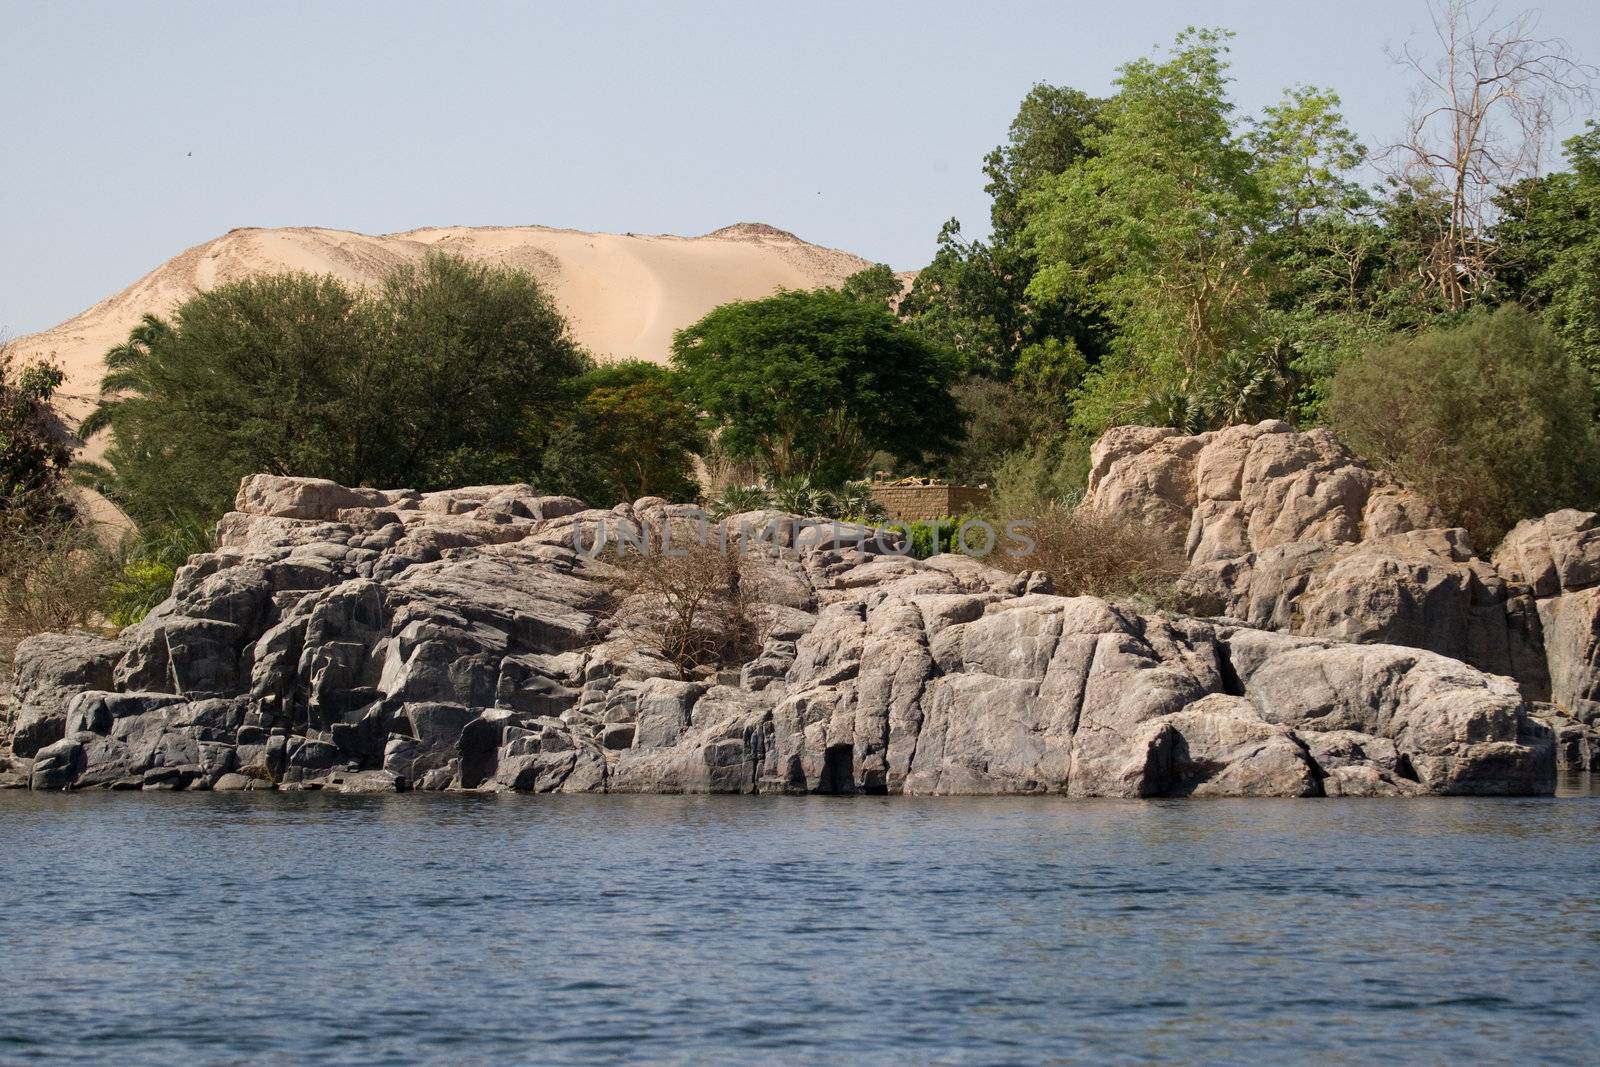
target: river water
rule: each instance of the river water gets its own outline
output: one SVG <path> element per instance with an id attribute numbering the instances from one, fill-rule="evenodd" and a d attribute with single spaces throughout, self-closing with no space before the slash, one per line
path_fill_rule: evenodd
<path id="1" fill-rule="evenodd" d="M 231 1063 L 1021 1063 L 1198 1060 L 1592 1063 L 1600 1044 L 1600 796 L 1523 799 L 1104 802 L 1027 799 L 326 796 L 318 794 L 115 794 L 51 796 L 0 793 L 0 1062 Z"/>

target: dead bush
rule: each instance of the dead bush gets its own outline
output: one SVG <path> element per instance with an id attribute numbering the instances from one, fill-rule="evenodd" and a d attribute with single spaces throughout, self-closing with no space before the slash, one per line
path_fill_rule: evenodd
<path id="1" fill-rule="evenodd" d="M 0 631 L 8 632 L 15 640 L 38 633 L 81 628 L 95 620 L 113 568 L 111 554 L 89 526 L 73 519 L 5 529 L 0 534 Z"/>
<path id="2" fill-rule="evenodd" d="M 1029 517 L 1033 551 L 1023 555 L 1002 554 L 996 559 L 1014 570 L 1038 570 L 1049 574 L 1055 593 L 1069 596 L 1090 595 L 1108 599 L 1140 599 L 1162 607 L 1175 599 L 1174 581 L 1186 568 L 1186 558 L 1156 531 L 1116 515 L 1087 507 L 1061 505 L 1045 508 Z"/>
<path id="3" fill-rule="evenodd" d="M 702 677 L 752 658 L 761 640 L 755 607 L 746 592 L 742 578 L 760 562 L 733 549 L 725 550 L 714 540 L 689 539 L 666 550 L 654 542 L 641 551 L 627 549 L 612 555 L 613 572 L 608 580 L 617 603 L 612 619 L 613 634 L 672 663 L 679 676 L 686 680 Z"/>

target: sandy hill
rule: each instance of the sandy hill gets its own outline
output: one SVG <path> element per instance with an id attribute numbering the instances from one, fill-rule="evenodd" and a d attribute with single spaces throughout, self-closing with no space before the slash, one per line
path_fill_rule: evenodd
<path id="1" fill-rule="evenodd" d="M 541 227 L 437 228 L 380 236 L 320 228 L 238 229 L 184 252 L 120 292 L 51 330 L 17 339 L 15 349 L 24 358 L 53 354 L 68 373 L 64 409 L 74 420 L 87 410 L 97 392 L 102 357 L 147 312 L 166 313 L 194 292 L 248 275 L 290 270 L 329 273 L 358 284 L 373 284 L 395 265 L 439 248 L 475 260 L 518 265 L 531 271 L 552 289 L 578 340 L 600 357 L 666 360 L 672 334 L 720 303 L 768 295 L 778 288 L 812 288 L 836 284 L 869 263 L 856 255 L 807 243 L 791 234 L 763 224 L 741 223 L 698 237 L 600 234 Z"/>

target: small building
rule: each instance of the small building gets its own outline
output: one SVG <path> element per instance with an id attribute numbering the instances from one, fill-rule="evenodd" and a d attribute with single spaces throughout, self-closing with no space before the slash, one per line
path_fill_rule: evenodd
<path id="1" fill-rule="evenodd" d="M 894 481 L 874 480 L 871 484 L 872 497 L 883 507 L 889 518 L 906 522 L 924 521 L 985 511 L 991 502 L 987 488 L 954 485 L 931 478 L 903 478 Z"/>

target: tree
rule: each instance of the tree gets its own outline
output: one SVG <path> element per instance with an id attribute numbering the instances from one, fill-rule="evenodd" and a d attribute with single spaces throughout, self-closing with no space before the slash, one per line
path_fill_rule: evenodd
<path id="1" fill-rule="evenodd" d="M 1600 373 L 1600 125 L 1591 122 L 1583 133 L 1564 142 L 1571 171 L 1525 180 L 1503 193 L 1497 205 L 1502 217 L 1493 230 L 1498 283 L 1508 296 L 1542 312 L 1546 322 L 1592 375 Z"/>
<path id="2" fill-rule="evenodd" d="M 1265 383 L 1287 380 L 1280 349 L 1264 344 L 1259 329 L 1279 275 L 1271 238 L 1310 229 L 1322 216 L 1350 210 L 1358 193 L 1345 176 L 1362 156 L 1338 112 L 1338 97 L 1319 90 L 1297 88 L 1255 122 L 1238 120 L 1227 94 L 1226 33 L 1193 29 L 1181 34 L 1168 57 L 1133 61 L 1120 68 L 1117 94 L 1103 106 L 1085 158 L 1041 184 L 1027 199 L 1033 211 L 1027 226 L 1040 262 L 1028 293 L 1041 301 L 1062 295 L 1103 308 L 1115 331 L 1111 357 L 1093 365 L 1074 409 L 1074 425 L 1091 435 L 1119 421 L 1180 409 L 1186 422 L 1202 409 L 1210 423 L 1250 409 Z M 1279 412 L 1288 405 L 1280 388 Z M 1237 384 L 1251 395 L 1229 392 Z"/>
<path id="3" fill-rule="evenodd" d="M 0 536 L 12 537 L 28 527 L 69 519 L 74 511 L 65 494 L 65 478 L 71 454 L 56 419 L 52 401 L 65 376 L 59 367 L 46 361 L 20 367 L 5 345 L 0 343 Z"/>
<path id="4" fill-rule="evenodd" d="M 693 409 L 681 397 L 674 374 L 666 368 L 643 361 L 624 361 L 600 366 L 575 380 L 572 390 L 578 398 L 571 415 L 544 459 L 544 485 L 577 495 L 594 505 L 607 506 L 648 496 L 658 496 L 677 501 L 693 499 L 698 493 L 693 466 L 694 455 L 704 450 L 705 441 Z"/>
<path id="5" fill-rule="evenodd" d="M 1009 453 L 1025 447 L 1037 424 L 1038 414 L 1027 395 L 1010 384 L 975 375 L 966 375 L 953 384 L 952 392 L 964 419 L 965 439 L 959 451 L 940 466 L 939 472 L 956 483 L 975 485 L 991 483 L 996 471 Z"/>
<path id="6" fill-rule="evenodd" d="M 1118 94 L 1107 104 L 1103 128 L 1094 138 L 1095 154 L 1052 180 L 1032 196 L 1038 210 L 1029 228 L 1041 253 L 1041 265 L 1029 288 L 1038 297 L 1075 292 L 1106 307 L 1118 331 L 1117 348 L 1159 366 L 1185 385 L 1205 362 L 1242 337 L 1263 290 L 1251 259 L 1250 234 L 1266 225 L 1267 213 L 1247 145 L 1233 134 L 1222 34 L 1196 30 L 1181 37 L 1167 61 L 1139 60 L 1122 66 Z"/>
<path id="7" fill-rule="evenodd" d="M 1594 418 L 1595 394 L 1589 378 L 1534 315 L 1510 304 L 1491 313 L 1478 309 L 1458 326 L 1435 329 L 1414 338 L 1395 338 L 1344 364 L 1334 378 L 1327 408 L 1329 423 L 1357 454 L 1420 489 L 1456 523 L 1467 527 L 1480 550 L 1489 551 L 1516 521 L 1561 507 L 1593 508 L 1600 499 L 1600 450 Z"/>
<path id="8" fill-rule="evenodd" d="M 366 380 L 378 326 L 375 305 L 331 277 L 286 274 L 232 283 L 195 296 L 179 307 L 170 322 L 147 316 L 108 357 L 99 406 L 79 428 L 84 438 L 109 429 L 115 436 L 102 465 L 83 465 L 82 478 L 117 504 L 141 527 L 183 517 L 214 518 L 226 510 L 243 475 L 256 472 L 318 475 L 358 484 L 360 435 L 372 431 Z"/>
<path id="9" fill-rule="evenodd" d="M 229 506 L 242 475 L 259 472 L 332 478 L 343 483 L 437 489 L 467 483 L 523 480 L 535 469 L 560 412 L 564 383 L 590 367 L 538 281 L 524 272 L 435 255 L 396 271 L 376 296 L 354 291 L 332 277 L 289 274 L 251 278 L 202 292 L 180 306 L 170 321 L 146 318 L 109 357 L 100 406 L 83 424 L 83 432 L 114 432 L 104 465 L 88 465 L 83 476 L 143 525 L 216 517 Z"/>
<path id="10" fill-rule="evenodd" d="M 1042 183 L 1092 154 L 1092 136 L 1104 103 L 1077 90 L 1040 83 L 1034 86 L 1021 102 L 1005 143 L 988 153 L 983 166 L 991 202 L 991 239 L 966 241 L 957 220 L 951 218 L 941 229 L 933 262 L 920 272 L 899 308 L 902 317 L 931 340 L 958 353 L 967 371 L 1005 379 L 1025 347 L 1053 338 L 1071 342 L 1093 360 L 1107 349 L 1107 324 L 1095 309 L 1066 299 L 1037 300 L 1027 290 L 1037 268 L 1036 254 L 1024 232 L 1031 210 L 1026 197 Z"/>
<path id="11" fill-rule="evenodd" d="M 1563 41 L 1537 37 L 1537 14 L 1529 11 L 1502 22 L 1493 4 L 1483 7 L 1475 0 L 1430 0 L 1431 26 L 1439 52 L 1431 57 L 1408 42 L 1394 58 L 1420 78 L 1405 136 L 1383 154 L 1396 178 L 1421 188 L 1436 188 L 1448 205 L 1447 225 L 1422 266 L 1425 280 L 1451 309 L 1460 309 L 1490 292 L 1492 251 L 1488 236 L 1500 190 L 1539 173 L 1554 124 L 1575 105 L 1590 101 L 1594 68 L 1576 61 Z"/>
<path id="12" fill-rule="evenodd" d="M 731 456 L 755 458 L 768 474 L 780 477 L 808 474 L 821 484 L 836 483 L 863 474 L 875 450 L 917 460 L 945 453 L 961 436 L 960 416 L 947 388 L 954 374 L 955 358 L 897 322 L 886 308 L 863 303 L 830 289 L 811 292 L 786 291 L 762 300 L 736 302 L 719 307 L 674 337 L 673 359 L 690 402 L 705 415 L 720 447 Z"/>
<path id="13" fill-rule="evenodd" d="M 839 290 L 851 298 L 864 302 L 893 308 L 904 288 L 903 284 L 887 264 L 878 263 L 855 273 L 846 278 Z"/>
<path id="14" fill-rule="evenodd" d="M 565 382 L 593 368 L 593 360 L 572 340 L 565 320 L 542 285 L 527 271 L 474 263 L 455 257 L 433 254 L 418 263 L 402 265 L 389 276 L 379 296 L 382 323 L 375 370 L 395 392 L 387 405 L 399 415 L 386 449 L 368 448 L 363 453 L 364 467 L 382 484 L 444 487 L 479 482 L 509 482 L 526 478 L 564 410 Z"/>

